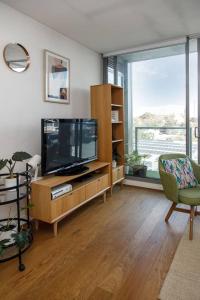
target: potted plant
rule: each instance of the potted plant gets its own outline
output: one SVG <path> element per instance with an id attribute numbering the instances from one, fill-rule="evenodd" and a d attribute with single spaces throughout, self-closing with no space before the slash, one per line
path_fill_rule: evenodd
<path id="1" fill-rule="evenodd" d="M 5 182 L 4 183 L 6 188 L 7 188 L 11 187 L 16 186 L 16 177 L 14 173 L 14 169 L 17 162 L 21 162 L 23 161 L 31 158 L 31 156 L 29 153 L 21 151 L 17 151 L 19 152 L 15 152 L 10 159 L 0 159 L 0 170 L 6 167 L 7 168 L 9 172 L 9 176 L 5 178 Z"/>
<path id="2" fill-rule="evenodd" d="M 126 155 L 125 157 L 126 161 L 126 165 L 132 170 L 132 175 L 142 177 L 146 177 L 147 168 L 148 167 L 144 165 L 144 159 L 148 157 L 148 155 L 142 155 L 138 154 L 138 150 L 137 152 L 136 150 L 131 153 Z"/>

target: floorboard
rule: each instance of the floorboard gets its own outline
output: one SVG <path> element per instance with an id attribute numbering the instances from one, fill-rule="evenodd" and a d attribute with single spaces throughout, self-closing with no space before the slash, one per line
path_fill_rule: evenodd
<path id="1" fill-rule="evenodd" d="M 157 299 L 163 281 L 169 268 L 180 239 L 184 231 L 189 216 L 174 212 L 168 225 L 164 221 L 164 217 L 170 206 L 170 202 L 166 200 L 162 192 L 125 186 L 121 191 L 117 186 L 112 197 L 108 197 L 108 201 L 104 204 L 101 197 L 94 200 L 69 216 L 59 224 L 59 232 L 57 238 L 53 238 L 52 227 L 46 224 L 41 224 L 38 232 L 35 232 L 33 246 L 24 254 L 24 261 L 27 269 L 21 273 L 17 271 L 17 262 L 13 261 L 0 265 L 0 299 L 9 300 L 23 299 L 28 300 L 63 300 L 79 300 L 105 300 L 109 299 L 124 300 L 153 300 Z"/>

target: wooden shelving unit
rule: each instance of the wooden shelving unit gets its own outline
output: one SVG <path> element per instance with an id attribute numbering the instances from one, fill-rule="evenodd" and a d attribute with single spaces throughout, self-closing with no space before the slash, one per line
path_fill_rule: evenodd
<path id="1" fill-rule="evenodd" d="M 104 161 L 112 163 L 113 157 L 113 153 L 117 153 L 119 156 L 117 160 L 117 168 L 112 168 L 111 177 L 111 183 L 112 187 L 117 183 L 122 183 L 124 176 L 124 109 L 123 88 L 121 87 L 109 84 L 99 85 L 91 86 L 91 111 L 92 117 L 98 120 L 98 153 L 100 161 Z M 119 121 L 113 122 L 111 116 L 112 110 L 117 110 L 119 115 Z"/>

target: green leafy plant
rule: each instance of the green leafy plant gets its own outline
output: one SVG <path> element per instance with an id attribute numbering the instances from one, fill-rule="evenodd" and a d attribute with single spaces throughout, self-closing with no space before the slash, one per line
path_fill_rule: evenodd
<path id="1" fill-rule="evenodd" d="M 17 152 L 15 152 L 10 159 L 0 159 L 0 170 L 4 168 L 5 166 L 8 169 L 9 173 L 9 178 L 14 178 L 14 169 L 17 162 L 21 162 L 25 160 L 30 159 L 32 157 L 29 153 L 21 151 Z"/>
<path id="2" fill-rule="evenodd" d="M 29 242 L 30 233 L 29 230 L 24 230 L 23 228 L 20 232 L 11 234 L 11 237 L 13 237 L 16 244 L 19 249 L 23 249 Z"/>
<path id="3" fill-rule="evenodd" d="M 142 155 L 138 154 L 138 151 L 133 151 L 132 153 L 125 155 L 126 163 L 127 165 L 131 167 L 138 166 L 143 166 L 144 164 L 144 159 L 148 157 L 148 155 Z"/>
<path id="4" fill-rule="evenodd" d="M 28 205 L 24 206 L 26 207 L 21 207 L 21 211 L 22 211 L 33 208 L 34 206 L 34 204 L 29 202 Z"/>
<path id="5" fill-rule="evenodd" d="M 12 233 L 11 236 L 13 238 L 16 245 L 19 249 L 23 249 L 29 242 L 30 236 L 30 231 L 27 229 L 22 229 L 20 232 Z M 7 247 L 7 243 L 10 242 L 10 239 L 4 239 L 0 241 L 0 256 L 2 256 L 6 247 Z"/>

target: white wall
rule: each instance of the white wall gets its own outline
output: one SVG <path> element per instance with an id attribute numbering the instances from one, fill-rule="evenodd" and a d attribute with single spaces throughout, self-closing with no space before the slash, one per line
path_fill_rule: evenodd
<path id="1" fill-rule="evenodd" d="M 11 8 L 1 3 L 0 4 L 0 157 L 6 157 L 18 150 L 24 150 L 30 152 L 31 154 L 40 153 L 40 119 L 44 117 L 61 117 L 65 118 L 72 117 L 90 117 L 90 100 L 89 89 L 90 85 L 101 83 L 101 59 L 99 55 L 76 42 L 58 33 Z M 44 101 L 43 52 L 44 48 L 66 57 L 70 58 L 71 70 L 71 105 L 49 103 Z M 28 70 L 20 74 L 11 71 L 4 62 L 3 57 L 3 50 L 7 43 L 19 42 L 26 47 L 31 57 L 31 64 Z"/>
<path id="2" fill-rule="evenodd" d="M 101 83 L 101 59 L 99 55 L 76 42 L 71 40 L 43 25 L 5 5 L 0 2 L 0 158 L 8 158 L 15 150 L 22 150 L 27 151 L 32 154 L 40 153 L 40 122 L 41 118 L 54 117 L 66 118 L 75 117 L 90 117 L 90 96 L 89 91 L 90 85 Z M 66 57 L 70 58 L 71 74 L 71 80 L 70 84 L 71 92 L 71 101 L 70 105 L 58 104 L 44 102 L 44 85 L 43 62 L 43 50 L 46 49 Z M 14 43 L 17 42 L 25 46 L 29 53 L 31 58 L 31 64 L 29 68 L 26 72 L 19 74 L 12 71 L 5 64 L 3 58 L 3 49 L 9 43 Z M 9 207 L 0 207 L 0 217 L 4 217 L 8 215 Z M 15 216 L 15 206 L 12 206 L 11 216 Z M 23 165 L 18 165 L 19 170 L 23 168 Z"/>

